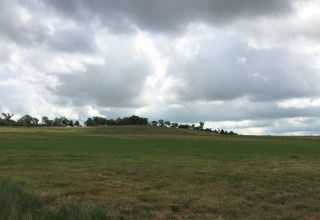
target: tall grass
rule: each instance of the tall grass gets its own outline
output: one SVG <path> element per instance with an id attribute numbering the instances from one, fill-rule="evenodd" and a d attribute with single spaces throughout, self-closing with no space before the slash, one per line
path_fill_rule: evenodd
<path id="1" fill-rule="evenodd" d="M 107 214 L 106 210 L 102 208 L 98 207 L 92 207 L 84 208 L 81 201 L 75 202 L 70 202 L 62 204 L 58 207 L 54 209 L 45 204 L 42 198 L 34 194 L 24 191 L 22 184 L 17 183 L 13 183 L 7 179 L 0 177 L 0 219 L 21 220 L 60 220 L 64 219 L 73 220 L 101 220 L 115 219 L 115 218 Z"/>

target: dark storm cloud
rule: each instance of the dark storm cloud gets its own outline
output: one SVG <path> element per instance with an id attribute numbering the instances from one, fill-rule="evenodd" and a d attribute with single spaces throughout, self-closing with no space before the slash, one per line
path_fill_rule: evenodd
<path id="1" fill-rule="evenodd" d="M 196 22 L 200 21 L 215 24 L 225 24 L 233 21 L 236 19 L 252 19 L 256 17 L 267 16 L 277 16 L 285 14 L 291 11 L 292 7 L 292 2 L 288 0 L 272 0 L 266 1 L 244 0 L 206 0 L 202 1 L 184 0 L 180 0 L 174 1 L 170 0 L 156 1 L 146 1 L 142 0 L 134 1 L 127 0 L 123 1 L 112 0 L 106 1 L 100 0 L 94 1 L 58 0 L 56 1 L 50 1 L 44 3 L 50 6 L 59 13 L 69 18 L 73 18 L 81 20 L 90 20 L 98 18 L 104 24 L 116 31 L 132 31 L 132 25 L 136 26 L 140 29 L 159 32 L 175 31 L 183 29 L 192 22 Z"/>

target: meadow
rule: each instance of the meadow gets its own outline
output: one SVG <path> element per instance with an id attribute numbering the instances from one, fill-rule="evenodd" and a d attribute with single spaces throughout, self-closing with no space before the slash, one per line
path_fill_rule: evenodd
<path id="1" fill-rule="evenodd" d="M 105 127 L 70 128 L 62 127 L 0 127 L 0 215 L 14 219 L 37 219 L 44 212 L 55 214 L 65 212 L 72 212 L 73 219 L 288 219 L 320 219 L 320 137 L 293 137 L 221 135 L 203 131 L 149 126 L 107 126 Z M 35 205 L 20 204 L 21 207 L 28 207 L 19 212 L 15 206 L 19 193 L 27 196 Z M 50 214 L 42 215 L 42 219 L 50 219 Z M 10 192 L 9 187 L 17 187 Z M 78 212 L 83 212 L 81 216 Z"/>

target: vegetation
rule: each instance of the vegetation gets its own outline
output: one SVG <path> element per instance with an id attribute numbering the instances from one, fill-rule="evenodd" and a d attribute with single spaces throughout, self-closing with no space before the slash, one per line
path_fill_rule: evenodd
<path id="1" fill-rule="evenodd" d="M 73 122 L 73 120 L 69 120 L 65 117 L 64 116 L 59 118 L 57 117 L 51 121 L 47 116 L 43 116 L 42 119 L 41 123 L 39 123 L 39 119 L 35 117 L 33 117 L 29 115 L 25 115 L 16 121 L 15 121 L 11 119 L 14 115 L 14 114 L 7 113 L 3 113 L 1 114 L 5 117 L 4 118 L 3 120 L 0 116 L 0 126 L 20 126 L 29 127 L 34 126 L 32 127 L 39 126 L 55 126 L 53 127 L 62 126 L 69 126 L 71 127 L 76 126 L 80 126 L 80 125 L 79 121 Z"/>
<path id="2" fill-rule="evenodd" d="M 0 219 L 27 219 L 54 219 L 45 216 L 67 213 L 62 219 L 191 219 L 320 219 L 320 208 L 318 204 L 320 197 L 319 157 L 320 153 L 319 137 L 284 137 L 226 136 L 203 130 L 166 128 L 157 126 L 102 126 L 89 128 L 45 127 L 0 127 L 0 172 L 2 176 L 0 186 Z M 99 213 L 105 217 L 88 218 L 91 213 Z"/>
<path id="3" fill-rule="evenodd" d="M 32 193 L 25 192 L 23 189 L 23 183 L 13 183 L 8 180 L 4 178 L 0 178 L 0 219 L 13 219 L 44 220 L 48 220 L 75 219 L 79 220 L 98 219 L 116 219 L 116 217 L 108 215 L 106 210 L 100 207 L 95 207 L 87 206 L 83 205 L 81 201 L 73 201 L 62 204 L 60 206 L 53 209 L 46 205 L 44 199 Z"/>
<path id="4" fill-rule="evenodd" d="M 174 127 L 179 128 L 190 129 L 203 130 L 204 122 L 200 122 L 200 126 L 191 125 L 187 124 L 184 125 L 176 123 L 172 123 L 169 121 L 165 121 L 161 119 L 157 121 L 148 122 L 148 118 L 138 117 L 140 116 L 131 115 L 133 116 L 128 117 L 113 119 L 108 119 L 101 117 L 96 116 L 87 119 L 84 123 L 84 125 L 89 127 L 96 126 L 126 125 L 148 125 L 164 127 Z M 42 116 L 42 122 L 38 124 L 39 120 L 36 118 L 29 115 L 25 115 L 16 121 L 10 119 L 15 115 L 8 113 L 2 113 L 5 119 L 0 119 L 0 126 L 21 126 L 28 127 L 32 126 L 63 127 L 75 127 L 73 126 L 81 127 L 79 121 L 68 120 L 65 116 L 51 120 L 46 116 Z M 211 128 L 205 128 L 206 131 L 218 133 L 222 134 L 237 135 L 237 133 L 230 131 L 229 133 L 225 130 L 211 130 Z"/>

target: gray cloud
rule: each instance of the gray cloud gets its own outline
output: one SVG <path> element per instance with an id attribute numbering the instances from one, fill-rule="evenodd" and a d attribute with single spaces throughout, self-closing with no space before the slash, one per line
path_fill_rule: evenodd
<path id="1" fill-rule="evenodd" d="M 320 131 L 319 122 L 319 104 L 306 101 L 320 97 L 320 88 L 319 31 L 314 28 L 319 19 L 314 12 L 320 5 L 315 1 L 296 1 L 282 0 L 260 1 L 248 0 L 204 1 L 198 2 L 189 0 L 165 1 L 86 1 L 82 0 L 32 1 L 0 1 L 0 93 L 5 95 L 0 100 L 0 111 L 10 111 L 16 115 L 29 114 L 40 117 L 44 115 L 51 117 L 63 115 L 75 120 L 83 120 L 94 115 L 106 115 L 109 119 L 137 114 L 153 120 L 163 119 L 181 123 L 196 123 L 203 121 L 217 127 L 223 126 L 230 130 L 239 130 L 243 133 L 295 133 L 312 134 Z M 303 97 L 305 105 L 298 108 L 293 105 Z M 278 101 L 290 103 L 280 106 Z"/>
<path id="2" fill-rule="evenodd" d="M 5 38 L 5 39 L 10 41 L 15 42 L 24 46 L 35 46 L 36 43 L 43 43 L 48 36 L 49 29 L 45 24 L 41 22 L 42 15 L 35 13 L 30 19 L 29 15 L 30 11 L 24 10 L 24 7 L 18 4 L 14 1 L 0 1 L 0 30 L 1 38 Z M 32 4 L 35 10 L 39 9 L 38 5 Z"/>
<path id="3" fill-rule="evenodd" d="M 209 101 L 226 100 L 234 99 L 245 96 L 252 101 L 274 101 L 286 99 L 294 97 L 300 98 L 320 95 L 320 90 L 318 84 L 320 77 L 320 69 L 315 67 L 315 60 L 311 57 L 301 54 L 293 53 L 286 47 L 269 50 L 255 51 L 257 50 L 248 50 L 247 45 L 236 36 L 226 36 L 218 36 L 207 42 L 202 42 L 199 51 L 194 60 L 184 61 L 179 64 L 179 57 L 173 61 L 169 71 L 169 75 L 177 79 L 177 83 L 171 87 L 167 98 L 168 102 L 174 103 L 193 102 L 197 100 Z M 246 63 L 240 63 L 236 60 L 239 55 L 246 58 Z"/>
<path id="4" fill-rule="evenodd" d="M 224 24 L 229 23 L 237 19 L 252 19 L 263 16 L 277 16 L 291 12 L 292 8 L 292 2 L 287 0 L 279 1 L 275 0 L 260 2 L 252 0 L 241 0 L 237 1 L 229 0 L 221 1 L 217 0 L 211 1 L 208 0 L 199 2 L 188 0 L 172 1 L 168 0 L 162 1 L 122 1 L 120 2 L 115 0 L 90 2 L 86 1 L 79 1 L 71 0 L 65 1 L 61 0 L 59 1 L 51 1 L 45 3 L 51 5 L 53 9 L 67 17 L 71 17 L 79 20 L 97 18 L 111 29 L 118 31 L 128 31 L 132 30 L 131 24 L 143 30 L 162 32 L 178 31 L 183 29 L 192 22 L 196 22 L 201 21 L 216 24 Z"/>
<path id="5" fill-rule="evenodd" d="M 148 67 L 142 64 L 137 64 L 137 63 L 129 66 L 125 66 L 117 70 L 108 69 L 108 66 L 87 66 L 87 71 L 82 73 L 74 74 L 64 74 L 59 76 L 59 79 L 62 84 L 55 88 L 54 91 L 55 95 L 70 101 L 76 106 L 91 105 L 92 104 L 103 107 L 141 107 L 148 104 L 141 97 L 145 79 L 149 71 Z"/>
<path id="6" fill-rule="evenodd" d="M 48 43 L 50 46 L 52 48 L 59 51 L 70 52 L 83 52 L 87 53 L 91 52 L 91 53 L 98 49 L 98 48 L 95 42 L 94 35 L 91 33 L 89 28 L 81 27 L 67 27 L 69 28 L 59 29 L 55 30 L 48 40 Z"/>

